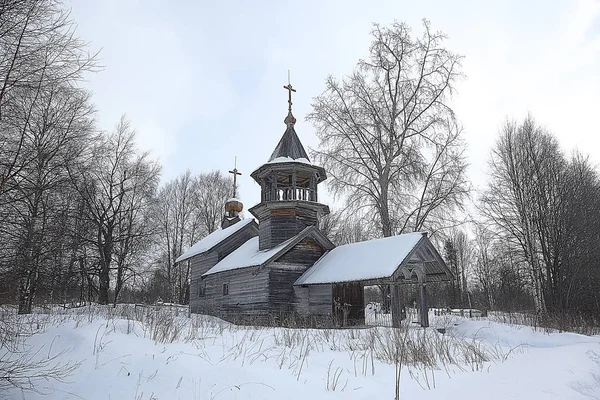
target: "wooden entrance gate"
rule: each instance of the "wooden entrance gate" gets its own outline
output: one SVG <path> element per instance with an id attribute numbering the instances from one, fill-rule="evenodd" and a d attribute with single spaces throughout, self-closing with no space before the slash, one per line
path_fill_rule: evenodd
<path id="1" fill-rule="evenodd" d="M 332 314 L 334 317 L 334 323 L 338 326 L 365 325 L 364 302 L 364 292 L 362 283 L 358 282 L 352 282 L 350 283 L 345 283 L 333 284 L 332 293 Z"/>

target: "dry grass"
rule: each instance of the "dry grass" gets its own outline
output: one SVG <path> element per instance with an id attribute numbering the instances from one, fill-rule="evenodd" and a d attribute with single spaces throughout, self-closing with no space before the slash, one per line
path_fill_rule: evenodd
<path id="1" fill-rule="evenodd" d="M 57 353 L 52 351 L 53 341 L 40 347 L 31 347 L 26 344 L 26 338 L 38 332 L 43 331 L 50 325 L 59 324 L 65 321 L 69 317 L 36 314 L 17 316 L 16 309 L 4 306 L 0 311 L 0 391 L 13 387 L 31 391 L 38 391 L 38 382 L 52 380 L 63 382 L 76 370 L 79 364 L 71 361 L 65 362 L 61 361 L 64 352 Z"/>
<path id="2" fill-rule="evenodd" d="M 35 379 L 24 380 L 6 379 L 6 371 L 11 367 L 8 363 L 18 359 L 17 364 L 23 366 L 19 373 L 22 378 L 26 376 L 64 380 L 78 366 L 73 364 L 58 364 L 58 354 L 40 363 L 39 352 L 50 350 L 45 348 L 18 352 L 27 336 L 67 322 L 74 322 L 76 327 L 98 321 L 104 322 L 98 328 L 91 353 L 96 359 L 96 368 L 101 367 L 99 355 L 109 342 L 110 333 L 115 332 L 146 338 L 161 344 L 183 341 L 193 344 L 199 357 L 212 366 L 222 362 L 237 362 L 244 366 L 272 360 L 279 369 L 288 370 L 299 382 L 306 369 L 309 355 L 313 352 L 321 353 L 336 352 L 347 354 L 353 365 L 353 370 L 341 369 L 332 360 L 327 371 L 326 390 L 343 391 L 350 375 L 359 376 L 375 375 L 380 364 L 395 365 L 397 394 L 399 390 L 402 369 L 408 369 L 410 377 L 425 389 L 435 387 L 435 372 L 450 374 L 450 370 L 481 371 L 487 361 L 504 361 L 511 351 L 473 339 L 468 339 L 448 333 L 442 334 L 435 329 L 422 329 L 405 322 L 401 328 L 380 327 L 348 329 L 334 329 L 278 328 L 235 325 L 211 316 L 174 312 L 169 308 L 120 305 L 116 307 L 91 305 L 72 309 L 55 308 L 26 316 L 17 316 L 14 311 L 4 309 L 0 313 L 0 339 L 7 350 L 0 359 L 0 385 L 15 385 L 34 390 Z M 222 350 L 218 359 L 206 349 L 217 344 Z M 451 326 L 452 320 L 437 319 L 442 325 Z M 9 325 L 18 328 L 10 330 Z"/>

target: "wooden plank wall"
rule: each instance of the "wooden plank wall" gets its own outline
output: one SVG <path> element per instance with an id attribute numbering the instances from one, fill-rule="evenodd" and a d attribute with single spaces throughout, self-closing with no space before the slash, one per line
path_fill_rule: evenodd
<path id="1" fill-rule="evenodd" d="M 220 261 L 238 248 L 249 239 L 258 235 L 258 231 L 254 223 L 250 223 L 239 231 L 233 234 L 215 247 L 209 252 L 198 255 L 190 259 L 191 266 L 190 287 L 190 311 L 196 313 L 201 312 L 206 301 L 207 295 L 199 297 L 199 286 L 207 284 L 201 280 L 201 276 Z"/>
<path id="2" fill-rule="evenodd" d="M 272 210 L 270 221 L 270 235 L 271 237 L 270 242 L 272 247 L 277 245 L 289 239 L 299 233 L 300 231 L 297 221 L 296 214 L 296 210 L 292 208 L 288 209 L 282 209 Z"/>
<path id="3" fill-rule="evenodd" d="M 274 247 L 296 235 L 308 226 L 318 225 L 318 212 L 317 207 L 321 206 L 316 204 L 314 205 L 308 205 L 301 206 L 292 205 L 288 208 L 281 208 L 271 210 L 268 215 L 264 216 L 259 225 L 260 239 L 260 250 Z"/>
<path id="4" fill-rule="evenodd" d="M 331 317 L 332 313 L 332 285 L 329 284 L 325 285 L 314 285 L 303 287 L 294 287 L 296 302 L 296 311 L 302 315 L 315 315 L 325 317 Z"/>
<path id="5" fill-rule="evenodd" d="M 200 279 L 201 275 L 207 272 L 211 268 L 218 263 L 219 259 L 218 253 L 214 252 L 205 253 L 191 258 L 190 261 L 191 265 L 190 278 L 191 280 L 195 280 Z"/>
<path id="6" fill-rule="evenodd" d="M 204 298 L 200 298 L 198 312 L 215 315 L 233 322 L 247 322 L 255 318 L 257 323 L 261 323 L 260 319 L 264 317 L 265 313 L 269 306 L 269 297 L 268 288 L 269 274 L 267 270 L 259 270 L 258 266 L 223 272 L 205 277 L 204 282 L 206 286 Z M 223 286 L 227 282 L 229 294 L 223 295 Z"/>
<path id="7" fill-rule="evenodd" d="M 310 236 L 301 241 L 278 260 L 270 264 L 269 295 L 272 311 L 296 312 L 302 315 L 309 315 L 330 316 L 332 300 L 331 295 L 331 285 L 317 288 L 294 288 L 293 284 L 301 275 L 321 257 L 324 251 Z"/>
<path id="8" fill-rule="evenodd" d="M 292 285 L 301 275 L 321 257 L 324 251 L 313 238 L 307 236 L 278 260 L 264 267 L 253 267 L 221 272 L 192 282 L 190 304 L 192 312 L 203 313 L 218 316 L 230 321 L 239 323 L 260 324 L 279 321 L 291 314 L 297 313 L 308 318 L 330 319 L 332 312 L 332 285 L 325 285 L 302 288 L 296 288 Z M 205 285 L 204 297 L 197 297 L 199 285 Z M 223 283 L 228 283 L 229 294 L 223 295 Z M 216 260 L 213 254 L 211 262 Z"/>
<path id="9" fill-rule="evenodd" d="M 218 263 L 219 259 L 217 252 L 209 252 L 191 258 L 190 261 L 191 265 L 190 278 L 190 311 L 196 313 L 198 312 L 202 299 L 198 297 L 199 286 L 201 285 L 201 276 L 211 268 Z"/>
<path id="10" fill-rule="evenodd" d="M 271 222 L 268 218 L 259 222 L 259 248 L 260 250 L 272 248 L 271 235 Z"/>

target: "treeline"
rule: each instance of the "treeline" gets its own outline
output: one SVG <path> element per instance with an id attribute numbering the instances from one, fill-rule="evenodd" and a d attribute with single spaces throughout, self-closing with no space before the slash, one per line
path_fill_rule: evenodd
<path id="1" fill-rule="evenodd" d="M 480 210 L 485 226 L 480 229 L 480 253 L 474 273 L 481 291 L 488 299 L 488 305 L 492 308 L 495 295 L 501 287 L 495 278 L 502 272 L 497 266 L 507 253 L 513 255 L 509 262 L 503 263 L 531 294 L 537 314 L 574 312 L 598 316 L 600 312 L 600 249 L 597 245 L 600 234 L 600 181 L 597 170 L 584 155 L 576 152 L 568 157 L 562 152 L 554 135 L 537 125 L 531 117 L 520 123 L 508 122 L 501 131 L 490 161 L 490 183 L 480 200 Z"/>
<path id="2" fill-rule="evenodd" d="M 90 94 L 80 86 L 84 75 L 98 70 L 97 58 L 75 34 L 76 25 L 60 0 L 16 0 L 0 3 L 0 296 L 1 302 L 18 303 L 20 313 L 30 313 L 34 302 L 52 302 L 97 301 L 102 304 L 118 301 L 123 292 L 130 298 L 161 297 L 166 301 L 186 301 L 188 271 L 174 270 L 173 259 L 191 243 L 217 227 L 228 181 L 220 172 L 193 176 L 189 172 L 158 190 L 161 167 L 149 154 L 140 150 L 135 143 L 135 131 L 123 116 L 112 132 L 100 132 L 94 120 L 95 114 Z"/>
<path id="3" fill-rule="evenodd" d="M 596 244 L 600 238 L 600 179 L 597 168 L 582 153 L 564 154 L 555 136 L 535 122 L 531 116 L 520 122 L 507 121 L 500 131 L 489 162 L 489 184 L 477 197 L 477 212 L 473 222 L 461 230 L 453 230 L 444 241 L 444 256 L 458 278 L 452 285 L 452 304 L 464 306 L 471 305 L 487 309 L 530 311 L 541 317 L 574 315 L 600 318 L 600 250 Z"/>

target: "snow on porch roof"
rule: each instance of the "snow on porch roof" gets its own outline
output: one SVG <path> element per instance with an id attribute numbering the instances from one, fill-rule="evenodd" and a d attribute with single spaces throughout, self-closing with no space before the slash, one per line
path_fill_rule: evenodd
<path id="1" fill-rule="evenodd" d="M 192 257 L 210 250 L 217 245 L 230 236 L 254 221 L 253 218 L 248 218 L 232 225 L 224 229 L 218 229 L 205 237 L 186 250 L 181 256 L 176 259 L 176 263 L 183 261 Z"/>
<path id="2" fill-rule="evenodd" d="M 294 285 L 324 284 L 357 281 L 364 281 L 391 277 L 396 270 L 422 238 L 427 234 L 416 232 L 384 238 L 343 245 L 335 248 L 324 255 L 296 281 Z"/>

